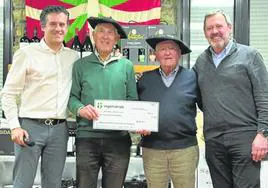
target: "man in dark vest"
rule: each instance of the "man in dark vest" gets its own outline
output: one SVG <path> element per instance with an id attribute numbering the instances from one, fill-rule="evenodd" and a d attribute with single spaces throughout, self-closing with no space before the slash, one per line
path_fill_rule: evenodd
<path id="1" fill-rule="evenodd" d="M 169 179 L 171 179 L 175 188 L 195 188 L 195 170 L 198 164 L 199 152 L 196 135 L 196 124 L 195 120 L 196 114 L 196 105 L 199 101 L 196 76 L 194 72 L 179 66 L 179 62 L 181 55 L 192 52 L 184 43 L 175 37 L 170 35 L 159 35 L 145 40 L 155 50 L 156 60 L 160 62 L 160 67 L 154 70 L 143 73 L 137 84 L 138 89 L 139 99 L 143 101 L 152 101 L 159 102 L 159 132 L 152 133 L 142 130 L 137 132 L 143 135 L 141 142 L 143 153 L 143 159 L 144 167 L 148 188 L 166 188 L 168 184 Z"/>

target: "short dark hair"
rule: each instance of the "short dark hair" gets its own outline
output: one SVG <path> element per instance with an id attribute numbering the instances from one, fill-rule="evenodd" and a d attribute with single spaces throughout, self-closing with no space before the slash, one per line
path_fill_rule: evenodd
<path id="1" fill-rule="evenodd" d="M 40 15 L 40 19 L 41 27 L 44 27 L 46 25 L 47 21 L 47 15 L 51 13 L 64 13 L 67 17 L 67 24 L 69 20 L 69 12 L 62 6 L 48 6 L 46 7 L 42 10 L 42 11 Z"/>

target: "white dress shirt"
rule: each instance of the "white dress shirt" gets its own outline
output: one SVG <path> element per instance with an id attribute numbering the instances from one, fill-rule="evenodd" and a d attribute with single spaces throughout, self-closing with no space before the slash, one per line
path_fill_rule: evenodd
<path id="1" fill-rule="evenodd" d="M 74 62 L 78 59 L 77 52 L 63 46 L 58 52 L 56 52 L 48 47 L 43 39 L 39 43 L 31 45 L 18 50 L 14 55 L 12 64 L 3 89 L 1 93 L 2 99 L 2 109 L 3 109 L 10 128 L 21 127 L 17 117 L 38 118 L 48 118 L 63 119 L 67 118 L 67 107 L 71 86 L 72 67 Z"/>

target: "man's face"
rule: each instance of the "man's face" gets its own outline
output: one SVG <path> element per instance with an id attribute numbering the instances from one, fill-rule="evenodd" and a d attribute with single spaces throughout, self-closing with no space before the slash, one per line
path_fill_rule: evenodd
<path id="1" fill-rule="evenodd" d="M 221 14 L 217 14 L 207 18 L 205 24 L 204 30 L 205 34 L 205 36 L 211 46 L 216 53 L 220 53 L 225 47 L 228 43 L 230 39 L 230 36 L 232 29 L 231 25 L 227 24 L 227 23 L 224 16 Z"/>
<path id="2" fill-rule="evenodd" d="M 117 42 L 120 38 L 121 37 L 117 34 L 116 29 L 112 24 L 108 23 L 103 23 L 97 25 L 93 33 L 93 37 L 95 42 L 95 45 L 99 53 L 111 53 L 113 50 L 114 44 L 115 46 Z"/>
<path id="3" fill-rule="evenodd" d="M 175 42 L 171 41 L 164 41 L 159 43 L 158 43 L 156 47 L 156 58 L 160 63 L 162 69 L 164 69 L 166 68 L 170 70 L 171 69 L 175 69 L 175 68 L 179 62 L 180 57 L 181 55 L 181 51 L 179 47 Z"/>
<path id="4" fill-rule="evenodd" d="M 66 35 L 68 25 L 67 21 L 68 17 L 63 13 L 51 13 L 47 15 L 47 21 L 46 25 L 41 28 L 44 33 L 44 37 L 46 42 L 48 46 L 57 46 L 62 45 L 62 43 L 64 39 L 65 33 Z"/>

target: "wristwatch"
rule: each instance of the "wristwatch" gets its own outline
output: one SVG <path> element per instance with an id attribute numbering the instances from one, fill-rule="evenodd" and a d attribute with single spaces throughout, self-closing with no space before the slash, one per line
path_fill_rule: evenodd
<path id="1" fill-rule="evenodd" d="M 257 132 L 264 135 L 264 137 L 268 137 L 268 128 L 263 128 L 257 131 Z"/>

